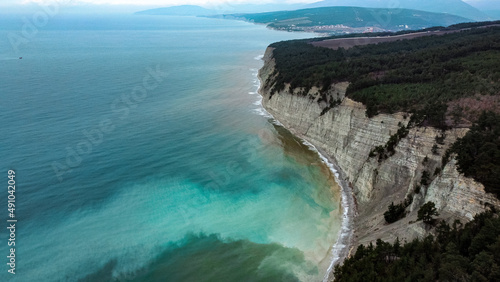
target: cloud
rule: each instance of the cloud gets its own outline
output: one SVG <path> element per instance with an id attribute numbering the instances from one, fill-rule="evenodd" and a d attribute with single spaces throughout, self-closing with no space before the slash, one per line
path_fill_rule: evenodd
<path id="1" fill-rule="evenodd" d="M 286 3 L 308 3 L 315 2 L 315 0 L 260 0 L 256 1 L 246 0 L 191 0 L 186 1 L 184 0 L 140 0 L 142 1 L 134 0 L 2 0 L 2 5 L 37 4 L 48 4 L 56 2 L 62 2 L 67 3 L 69 2 L 74 5 L 83 4 L 108 5 L 126 5 L 149 6 L 153 5 L 156 6 L 165 6 L 163 7 L 178 5 L 187 5 L 185 4 L 208 6 L 221 5 L 248 4 L 256 4 L 279 3 L 285 4 Z"/>

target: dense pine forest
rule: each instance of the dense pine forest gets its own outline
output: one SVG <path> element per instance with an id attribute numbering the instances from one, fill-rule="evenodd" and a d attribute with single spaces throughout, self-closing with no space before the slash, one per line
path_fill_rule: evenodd
<path id="1" fill-rule="evenodd" d="M 317 101 L 330 103 L 323 110 L 322 114 L 339 104 L 328 97 L 331 83 L 350 81 L 346 96 L 367 106 L 366 115 L 371 117 L 381 113 L 408 112 L 412 114 L 412 120 L 421 126 L 431 126 L 444 130 L 451 127 L 464 126 L 471 127 L 471 131 L 448 151 L 443 161 L 444 166 L 452 153 L 456 154 L 460 172 L 482 183 L 488 191 L 500 195 L 500 22 L 460 24 L 446 28 L 433 28 L 428 30 L 455 30 L 456 32 L 441 35 L 420 37 L 414 39 L 352 47 L 347 49 L 340 48 L 336 50 L 314 46 L 310 43 L 317 40 L 300 40 L 272 43 L 276 69 L 265 84 L 272 85 L 271 94 L 281 91 L 289 84 L 292 89 L 301 88 L 298 95 L 307 95 L 308 90 L 314 86 L 320 87 L 322 97 Z"/>
<path id="2" fill-rule="evenodd" d="M 493 193 L 500 199 L 500 115 L 490 112 L 483 112 L 476 123 L 472 127 L 470 131 L 462 138 L 457 141 L 451 148 L 451 152 L 456 153 L 459 171 L 468 177 L 471 177 L 484 185 L 487 192 Z"/>
<path id="3" fill-rule="evenodd" d="M 335 267 L 335 281 L 382 281 L 386 282 L 395 281 L 500 281 L 500 216 L 494 211 L 476 215 L 474 220 L 464 225 L 457 221 L 451 226 L 442 221 L 436 227 L 436 237 L 429 236 L 421 240 L 417 239 L 411 242 L 403 243 L 398 240 L 393 244 L 378 240 L 375 245 L 360 245 L 353 257 L 346 259 L 343 265 Z"/>
<path id="4" fill-rule="evenodd" d="M 347 49 L 340 48 L 336 50 L 312 46 L 308 40 L 280 42 L 270 45 L 275 48 L 274 55 L 277 68 L 267 85 L 274 85 L 273 93 L 284 89 L 288 82 L 292 88 L 304 87 L 306 91 L 314 86 L 321 86 L 325 101 L 330 84 L 347 80 L 351 83 L 347 91 L 347 96 L 354 100 L 364 103 L 367 107 L 367 115 L 371 117 L 379 113 L 391 113 L 402 111 L 417 113 L 425 117 L 426 124 L 444 129 L 454 125 L 447 118 L 452 117 L 451 111 L 455 110 L 455 122 L 460 123 L 462 118 L 468 118 L 472 123 L 479 115 L 448 107 L 455 101 L 469 97 L 474 97 L 480 100 L 500 93 L 500 26 L 474 28 L 438 36 L 429 36 L 408 40 L 354 47 Z M 463 23 L 456 28 L 467 28 Z"/>

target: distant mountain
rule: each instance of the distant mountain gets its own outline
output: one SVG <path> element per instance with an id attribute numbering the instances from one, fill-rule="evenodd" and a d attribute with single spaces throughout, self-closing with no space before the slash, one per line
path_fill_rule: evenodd
<path id="1" fill-rule="evenodd" d="M 496 0 L 470 0 L 466 1 L 468 4 L 482 11 L 495 10 L 500 10 L 500 1 Z"/>
<path id="2" fill-rule="evenodd" d="M 467 3 L 483 12 L 493 19 L 495 20 L 499 20 L 500 18 L 500 1 L 498 0 L 468 0 Z"/>
<path id="3" fill-rule="evenodd" d="M 219 14 L 236 13 L 256 13 L 278 11 L 291 10 L 295 10 L 304 8 L 304 4 L 289 4 L 279 3 L 257 4 L 238 4 L 224 3 L 226 4 L 211 6 L 207 6 L 214 10 L 218 10 Z"/>
<path id="4" fill-rule="evenodd" d="M 496 20 L 500 20 L 500 10 L 488 10 L 490 11 L 485 11 L 485 13 L 493 19 Z"/>
<path id="5" fill-rule="evenodd" d="M 141 15 L 164 15 L 187 16 L 205 16 L 217 14 L 216 11 L 193 5 L 183 5 L 181 6 L 177 6 L 162 8 L 151 9 L 137 12 L 134 14 Z"/>
<path id="6" fill-rule="evenodd" d="M 397 8 L 412 9 L 438 13 L 447 13 L 478 21 L 486 20 L 490 20 L 490 17 L 476 8 L 460 0 L 401 0 L 397 1 L 377 0 L 325 0 L 307 5 L 311 8 L 317 7 L 340 6 L 354 6 L 359 7 L 382 8 Z M 392 3 L 397 4 L 397 5 L 390 4 Z"/>
<path id="7" fill-rule="evenodd" d="M 190 5 L 174 6 L 170 7 L 151 9 L 137 12 L 134 14 L 147 15 L 166 15 L 189 16 L 203 16 L 232 13 L 254 13 L 289 10 L 296 10 L 304 7 L 304 4 L 237 4 L 223 3 L 225 4 L 208 6 L 209 9 L 200 6 Z"/>
<path id="8" fill-rule="evenodd" d="M 436 13 L 405 9 L 390 9 L 347 7 L 321 7 L 291 11 L 284 11 L 250 14 L 234 14 L 215 16 L 230 19 L 234 19 L 266 24 L 271 28 L 283 30 L 300 31 L 335 32 L 335 30 L 342 32 L 346 28 L 350 28 L 363 29 L 351 31 L 347 29 L 347 33 L 354 32 L 362 32 L 366 29 L 375 28 L 378 30 L 389 30 L 394 31 L 398 30 L 419 29 L 436 26 L 444 26 L 471 21 L 470 19 L 448 14 Z"/>

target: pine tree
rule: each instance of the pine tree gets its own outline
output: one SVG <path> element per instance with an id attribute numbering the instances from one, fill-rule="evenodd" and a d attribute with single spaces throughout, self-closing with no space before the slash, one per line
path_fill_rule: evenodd
<path id="1" fill-rule="evenodd" d="M 424 223 L 428 223 L 429 224 L 433 222 L 434 221 L 433 216 L 438 216 L 439 214 L 433 202 L 430 201 L 426 203 L 419 209 L 418 214 L 418 220 L 423 220 Z"/>

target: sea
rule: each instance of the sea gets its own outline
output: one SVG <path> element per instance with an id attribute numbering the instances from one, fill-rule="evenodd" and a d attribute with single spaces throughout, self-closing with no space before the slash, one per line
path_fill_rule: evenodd
<path id="1" fill-rule="evenodd" d="M 333 172 L 312 146 L 294 136 L 262 108 L 257 74 L 263 63 L 262 58 L 267 46 L 276 41 L 314 37 L 313 34 L 273 31 L 264 26 L 238 21 L 192 17 L 117 15 L 70 15 L 61 13 L 42 17 L 36 14 L 0 16 L 0 189 L 0 281 L 322 281 L 330 268 L 342 220 L 341 193 Z M 8 193 L 8 170 L 15 171 L 15 192 Z M 9 273 L 10 266 L 11 247 L 15 250 L 15 274 Z M 15 225 L 14 240 L 8 241 L 12 236 L 11 224 Z"/>

